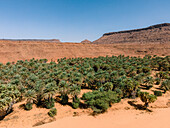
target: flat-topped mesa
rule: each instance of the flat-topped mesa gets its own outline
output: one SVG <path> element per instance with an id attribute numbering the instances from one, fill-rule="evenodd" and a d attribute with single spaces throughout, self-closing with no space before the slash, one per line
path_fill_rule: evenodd
<path id="1" fill-rule="evenodd" d="M 47 40 L 49 41 L 60 42 L 62 42 L 58 39 L 50 39 L 52 40 Z"/>
<path id="2" fill-rule="evenodd" d="M 170 43 L 170 23 L 162 23 L 164 24 L 159 24 L 151 26 L 145 28 L 129 30 L 115 32 L 105 33 L 102 37 L 97 40 L 91 43 L 98 44 L 104 44 L 121 43 Z"/>
<path id="3" fill-rule="evenodd" d="M 170 23 L 162 23 L 164 24 L 159 24 L 150 26 L 145 28 L 137 29 L 128 30 L 115 32 L 111 32 L 103 34 L 103 36 L 112 35 L 113 34 L 124 33 L 137 32 L 144 30 L 154 29 L 155 28 L 161 28 L 166 26 L 170 26 Z"/>
<path id="4" fill-rule="evenodd" d="M 25 43 L 23 42 L 27 43 L 31 43 L 40 42 L 53 43 L 60 43 L 62 42 L 58 39 L 0 39 L 0 43 L 8 42 L 9 44 L 9 42 L 13 43 L 11 42 L 15 43 L 13 42 L 18 43 Z"/>

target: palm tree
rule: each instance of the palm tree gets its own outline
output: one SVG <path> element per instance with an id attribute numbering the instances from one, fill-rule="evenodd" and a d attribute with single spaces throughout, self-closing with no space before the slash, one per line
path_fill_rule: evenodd
<path id="1" fill-rule="evenodd" d="M 164 91 L 165 94 L 167 92 L 165 91 L 170 91 L 170 80 L 164 80 L 161 85 L 161 87 Z"/>
<path id="2" fill-rule="evenodd" d="M 106 82 L 103 87 L 104 87 L 104 90 L 109 91 L 107 90 L 112 90 L 113 88 L 113 83 L 111 82 Z"/>
<path id="3" fill-rule="evenodd" d="M 26 100 L 26 105 L 25 106 L 26 110 L 31 110 L 32 109 L 32 105 L 34 101 L 35 103 L 37 95 L 35 91 L 33 90 L 28 90 L 25 95 L 25 97 L 27 101 Z"/>
<path id="4" fill-rule="evenodd" d="M 72 105 L 74 109 L 75 107 L 75 109 L 79 107 L 80 99 L 79 101 L 78 95 L 80 94 L 81 86 L 74 84 L 73 84 L 70 89 L 70 94 L 72 95 L 73 99 Z"/>
<path id="5" fill-rule="evenodd" d="M 144 106 L 145 108 L 149 107 L 149 103 L 152 103 L 156 101 L 157 99 L 158 98 L 154 95 L 152 94 L 148 95 L 150 94 L 147 92 L 140 92 L 140 97 L 141 101 L 145 103 Z"/>
<path id="6" fill-rule="evenodd" d="M 148 76 L 148 78 L 147 76 L 144 80 L 144 85 L 145 85 L 147 89 L 149 89 L 153 87 L 153 83 L 154 83 L 153 77 Z"/>
<path id="7" fill-rule="evenodd" d="M 53 107 L 54 107 L 54 97 L 58 91 L 58 89 L 55 83 L 49 83 L 45 86 L 45 90 L 44 88 L 42 98 L 45 99 L 44 103 L 45 107 L 49 109 Z"/>
<path id="8" fill-rule="evenodd" d="M 69 99 L 68 95 L 70 92 L 70 83 L 63 80 L 62 79 L 59 83 L 59 92 L 61 95 L 61 100 L 62 98 L 61 102 L 64 106 L 65 105 L 68 103 L 68 99 Z"/>

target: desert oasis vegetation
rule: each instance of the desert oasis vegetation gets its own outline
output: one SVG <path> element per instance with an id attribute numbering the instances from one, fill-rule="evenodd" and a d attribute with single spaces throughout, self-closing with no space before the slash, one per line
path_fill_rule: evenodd
<path id="1" fill-rule="evenodd" d="M 106 0 L 108 4 L 101 0 L 98 1 L 78 2 L 74 0 L 68 1 L 53 1 L 42 0 L 42 4 L 39 0 L 36 2 L 31 0 L 24 3 L 20 0 L 16 0 L 16 4 L 10 0 L 5 1 L 0 1 L 0 11 L 3 10 L 14 8 L 15 12 L 9 11 L 16 16 L 16 12 L 25 19 L 32 17 L 34 23 L 27 21 L 20 25 L 26 28 L 27 32 L 31 30 L 32 34 L 24 33 L 22 27 L 18 26 L 18 30 L 9 29 L 7 24 L 12 25 L 9 22 L 12 14 L 8 13 L 1 15 L 10 19 L 0 21 L 3 33 L 0 29 L 0 124 L 0 128 L 30 128 L 34 127 L 41 128 L 73 128 L 88 128 L 126 128 L 170 128 L 170 27 L 170 23 L 160 22 L 156 24 L 149 24 L 154 22 L 144 21 L 143 22 L 150 25 L 141 24 L 141 27 L 132 27 L 131 23 L 125 23 L 128 27 L 124 29 L 120 26 L 126 26 L 120 23 L 122 16 L 118 17 L 117 25 L 118 27 L 114 32 L 110 32 L 112 23 L 101 19 L 93 24 L 93 12 L 96 16 L 95 19 L 98 19 L 98 12 L 100 12 L 99 17 L 108 18 L 107 14 L 112 16 L 110 11 L 116 10 L 116 6 L 126 7 L 129 14 L 132 10 L 127 5 L 136 9 L 142 7 L 138 4 L 145 5 L 147 10 L 153 4 L 157 7 L 159 5 L 165 6 L 162 11 L 170 10 L 166 8 L 169 2 L 160 3 L 157 1 L 154 3 L 146 3 L 130 0 L 131 3 Z M 46 34 L 46 31 L 41 31 L 40 26 L 48 23 L 48 28 L 55 27 L 55 24 L 59 24 L 58 31 L 62 33 L 62 30 L 69 30 L 63 32 L 70 33 L 63 36 L 59 32 L 58 34 L 62 41 L 58 39 L 52 39 L 54 31 L 51 28 Z M 99 38 L 92 38 L 93 33 L 102 31 L 107 31 Z M 87 13 L 91 19 L 91 23 L 83 21 L 89 21 L 81 17 Z M 19 21 L 18 17 L 15 17 L 13 22 L 17 27 Z M 79 32 L 86 33 L 83 38 L 89 37 L 91 39 L 82 39 Z M 43 21 L 43 16 L 53 18 L 54 22 L 50 19 Z M 100 20 L 107 24 L 101 24 L 101 30 L 97 29 L 95 25 L 99 28 Z M 142 15 L 145 19 L 150 18 L 149 13 L 146 16 Z M 62 17 L 67 15 L 71 14 L 72 18 Z M 92 32 L 86 31 L 87 25 L 91 25 L 88 29 Z M 35 15 L 43 12 L 46 15 Z M 61 17 L 62 24 L 59 19 L 53 17 Z M 77 19 L 76 15 L 85 20 Z M 47 12 L 42 9 L 46 6 Z M 77 27 L 84 29 L 78 31 Z M 72 42 L 67 39 L 77 40 Z M 44 35 L 45 39 L 38 35 Z M 84 9 L 86 5 L 89 10 Z M 142 23 L 139 20 L 136 24 Z M 118 14 L 123 14 L 123 12 L 118 12 Z M 94 30 L 89 28 L 94 26 Z M 133 15 L 128 14 L 130 18 Z M 4 29 L 3 25 L 8 28 Z M 8 6 L 12 4 L 16 6 Z M 59 5 L 57 9 L 55 5 Z M 33 10 L 29 10 L 31 6 Z M 65 6 L 65 10 L 61 9 Z M 153 7 L 154 11 L 158 11 Z M 117 21 L 113 21 L 115 25 Z M 29 26 L 37 26 L 36 28 Z M 155 18 L 157 13 L 154 13 Z M 37 36 L 41 38 L 34 38 Z M 19 9 L 22 8 L 23 12 Z"/>

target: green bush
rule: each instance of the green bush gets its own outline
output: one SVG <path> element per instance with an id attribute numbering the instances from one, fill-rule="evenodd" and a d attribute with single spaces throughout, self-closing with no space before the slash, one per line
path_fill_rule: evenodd
<path id="1" fill-rule="evenodd" d="M 151 89 L 153 87 L 153 83 L 154 83 L 153 77 L 148 76 L 148 78 L 147 76 L 144 80 L 144 85 L 145 85 L 147 90 Z"/>
<path id="2" fill-rule="evenodd" d="M 161 85 L 161 89 L 165 90 L 164 91 L 164 92 L 169 91 L 170 91 L 170 80 L 164 80 Z"/>
<path id="3" fill-rule="evenodd" d="M 156 78 L 155 81 L 156 83 L 154 84 L 159 85 L 161 81 L 161 79 L 160 78 Z"/>
<path id="4" fill-rule="evenodd" d="M 120 101 L 121 99 L 116 92 L 110 91 L 101 91 L 103 92 L 98 91 L 94 91 L 92 92 L 88 92 L 83 94 L 82 99 L 83 100 L 85 101 L 85 105 L 88 107 L 92 108 L 95 113 L 101 113 L 106 111 L 112 103 L 116 103 Z"/>
<path id="5" fill-rule="evenodd" d="M 160 91 L 154 91 L 154 95 L 157 96 L 162 96 L 162 92 Z"/>
<path id="6" fill-rule="evenodd" d="M 73 98 L 72 106 L 75 110 L 76 109 L 78 108 L 80 103 L 80 99 L 75 95 Z"/>
<path id="7" fill-rule="evenodd" d="M 156 101 L 157 99 L 158 98 L 154 95 L 152 94 L 148 95 L 150 94 L 147 92 L 140 92 L 140 97 L 141 101 L 145 103 L 144 106 L 145 108 L 149 107 L 149 103 L 152 103 Z"/>
<path id="8" fill-rule="evenodd" d="M 61 99 L 61 104 L 65 105 L 68 104 L 68 99 L 69 99 L 68 95 L 62 95 L 61 97 L 62 101 Z"/>
<path id="9" fill-rule="evenodd" d="M 31 110 L 32 108 L 33 103 L 32 105 L 32 103 L 28 103 L 26 104 L 25 105 L 25 109 L 27 110 Z"/>
<path id="10" fill-rule="evenodd" d="M 57 109 L 55 108 L 51 108 L 49 112 L 48 111 L 48 115 L 51 117 L 55 117 L 53 116 L 57 115 Z"/>
<path id="11" fill-rule="evenodd" d="M 151 69 L 150 67 L 143 67 L 142 71 L 143 69 L 143 73 L 150 73 Z"/>
<path id="12" fill-rule="evenodd" d="M 104 88 L 106 91 L 114 89 L 113 88 L 113 83 L 111 82 L 107 82 L 104 84 Z"/>
<path id="13" fill-rule="evenodd" d="M 79 108 L 79 103 L 73 102 L 72 103 L 72 107 L 75 109 Z"/>
<path id="14" fill-rule="evenodd" d="M 53 108 L 54 107 L 54 103 L 55 103 L 54 99 L 50 99 L 52 100 L 45 100 L 44 103 L 44 107 L 48 109 Z"/>

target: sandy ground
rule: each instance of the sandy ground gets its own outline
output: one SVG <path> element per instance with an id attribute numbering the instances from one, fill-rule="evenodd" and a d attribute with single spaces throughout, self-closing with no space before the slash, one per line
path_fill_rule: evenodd
<path id="1" fill-rule="evenodd" d="M 37 127 L 38 128 L 57 128 L 55 127 L 62 128 L 80 128 L 78 127 L 85 128 L 135 128 L 170 128 L 170 92 L 162 97 L 158 97 L 158 99 L 155 103 L 151 104 L 149 109 L 153 112 L 149 112 L 145 110 L 139 110 L 137 106 L 142 104 L 140 100 L 139 99 L 131 100 L 127 99 L 123 99 L 120 103 L 114 104 L 106 113 L 93 117 L 94 116 L 85 115 L 73 117 L 74 116 L 67 117 L 57 120 L 54 122 L 42 125 Z M 128 104 L 129 101 L 135 101 L 133 105 Z"/>
<path id="2" fill-rule="evenodd" d="M 87 115 L 79 117 L 67 117 L 48 124 L 43 125 L 36 128 L 39 128 L 63 128 L 87 128 L 126 128 L 124 127 L 129 128 L 170 128 L 170 108 L 166 108 L 162 109 L 155 109 L 153 113 L 148 113 L 138 112 L 134 110 L 129 111 L 127 110 L 112 111 L 101 115 L 96 117 L 88 116 Z"/>
<path id="3" fill-rule="evenodd" d="M 116 44 L 91 44 L 71 43 L 54 43 L 39 41 L 41 42 L 33 41 L 8 41 L 0 40 L 0 62 L 3 63 L 10 62 L 14 61 L 15 62 L 18 60 L 24 60 L 28 59 L 28 60 L 33 58 L 40 59 L 46 58 L 50 61 L 57 61 L 57 59 L 67 57 L 65 58 L 86 57 L 93 57 L 104 56 L 109 55 L 107 56 L 117 55 L 115 56 L 122 54 L 122 55 L 131 56 L 143 56 L 147 54 L 163 56 L 170 55 L 170 43 L 161 44 L 157 43 L 147 44 L 132 43 Z"/>
<path id="4" fill-rule="evenodd" d="M 149 112 L 145 110 L 141 110 L 140 107 L 143 104 L 138 98 L 134 100 L 135 99 L 124 99 L 119 103 L 113 104 L 111 108 L 109 108 L 107 112 L 96 116 L 92 116 L 91 113 L 92 113 L 91 109 L 73 109 L 69 106 L 68 105 L 64 106 L 58 103 L 54 104 L 57 109 L 57 115 L 53 118 L 49 117 L 47 114 L 49 110 L 48 110 L 44 108 L 38 108 L 34 105 L 32 110 L 28 111 L 23 110 L 22 105 L 24 102 L 19 103 L 14 105 L 14 112 L 13 112 L 7 116 L 1 121 L 0 122 L 0 128 L 30 128 L 34 127 L 41 128 L 74 128 L 80 128 L 78 127 L 85 128 L 101 128 L 105 127 L 105 128 L 109 127 L 122 128 L 126 127 L 129 128 L 170 128 L 170 93 L 168 93 L 162 97 L 158 97 L 158 99 L 155 103 L 151 104 L 149 108 L 152 112 Z"/>

